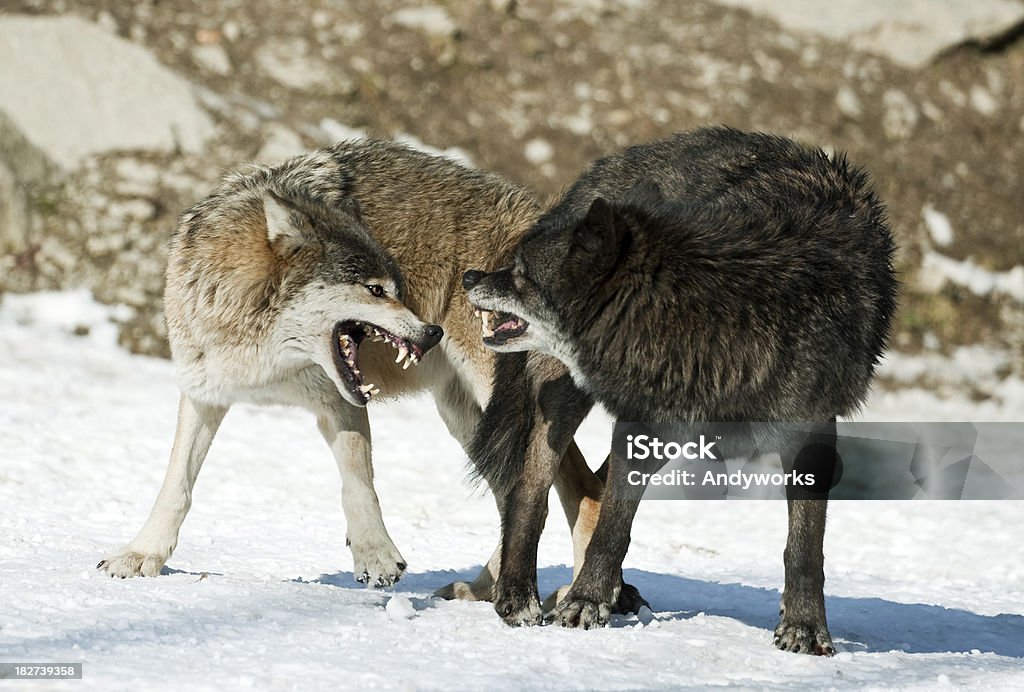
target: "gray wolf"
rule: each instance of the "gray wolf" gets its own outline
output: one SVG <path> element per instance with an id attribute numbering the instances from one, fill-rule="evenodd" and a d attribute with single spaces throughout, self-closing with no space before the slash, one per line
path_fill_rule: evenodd
<path id="1" fill-rule="evenodd" d="M 866 396 L 876 363 L 885 347 L 898 289 L 892 266 L 894 247 L 883 206 L 872 191 L 866 174 L 845 161 L 780 137 L 710 127 L 636 147 L 596 161 L 522 239 L 507 267 L 495 272 L 467 271 L 463 284 L 481 319 L 485 345 L 499 352 L 537 351 L 557 358 L 568 366 L 571 379 L 537 405 L 551 408 L 556 397 L 569 415 L 551 424 L 571 429 L 591 401 L 599 401 L 620 421 L 661 423 L 797 421 L 815 424 L 814 459 L 799 459 L 783 435 L 774 442 L 785 464 L 812 462 L 826 471 L 834 466 L 835 418 L 853 412 Z M 789 537 L 784 554 L 785 585 L 775 643 L 781 649 L 826 655 L 834 651 L 825 616 L 822 559 L 827 487 L 808 492 L 788 487 Z M 568 627 L 603 626 L 614 603 L 633 520 L 643 489 L 625 482 L 630 465 L 613 449 L 606 463 L 607 489 L 582 570 L 550 618 Z M 510 562 L 501 564 L 494 604 L 501 614 L 530 609 L 536 565 L 516 561 L 538 534 L 531 514 L 554 470 L 530 465 L 512 448 L 480 470 L 493 486 L 511 488 L 503 529 L 503 549 Z M 481 446 L 497 434 L 481 427 Z"/>
<path id="2" fill-rule="evenodd" d="M 380 399 L 428 390 L 451 434 L 466 447 L 491 393 L 497 357 L 480 343 L 479 327 L 459 283 L 466 266 L 496 266 L 541 213 L 533 194 L 498 177 L 385 140 L 344 142 L 273 167 L 259 166 L 228 177 L 216 192 L 183 215 L 171 242 L 165 296 L 168 332 L 182 392 L 177 430 L 166 477 L 146 525 L 126 547 L 99 563 L 108 574 L 121 577 L 158 574 L 177 544 L 179 530 L 190 507 L 192 488 L 215 433 L 229 406 L 236 401 L 294 404 L 313 412 L 343 476 L 342 499 L 356 580 L 383 587 L 398 580 L 407 564 L 387 533 L 373 484 L 370 429 L 365 404 Z M 557 486 L 572 532 L 579 563 L 595 522 L 602 487 L 574 445 L 565 446 Z M 496 551 L 473 583 L 458 582 L 438 590 L 445 597 L 490 600 L 500 554 Z M 566 373 L 558 360 L 537 358 L 531 368 L 506 375 L 510 387 L 539 386 Z M 553 452 L 537 437 L 533 455 L 547 459 Z"/>

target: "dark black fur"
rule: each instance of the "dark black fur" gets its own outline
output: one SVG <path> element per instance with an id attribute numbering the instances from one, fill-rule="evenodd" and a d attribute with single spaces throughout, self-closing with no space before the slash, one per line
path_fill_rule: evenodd
<path id="1" fill-rule="evenodd" d="M 496 497 L 507 497 L 520 476 L 534 423 L 534 412 L 533 379 L 527 371 L 527 353 L 522 353 L 500 354 L 496 361 L 494 376 L 495 389 L 483 412 L 467 451 L 473 465 L 471 471 L 475 480 L 484 479 Z M 509 457 L 509 453 L 518 457 L 513 462 Z"/>
<path id="2" fill-rule="evenodd" d="M 862 170 L 781 137 L 713 127 L 630 148 L 594 163 L 517 247 L 512 267 L 473 279 L 469 298 L 485 309 L 515 312 L 529 321 L 536 334 L 549 334 L 545 348 L 574 367 L 577 384 L 621 421 L 809 421 L 821 425 L 825 440 L 834 440 L 834 417 L 854 411 L 866 396 L 874 368 L 885 347 L 898 290 L 892 266 L 894 245 L 882 206 Z M 824 502 L 792 496 L 783 619 L 776 633 L 779 647 L 825 654 L 833 651 L 824 616 L 821 546 L 824 528 Z M 600 519 L 581 574 L 555 616 L 565 625 L 594 626 L 607 620 L 640 493 L 625 482 L 625 462 L 612 456 Z M 502 454 L 489 454 L 481 473 L 508 480 L 524 473 L 521 451 L 508 449 Z M 520 591 L 501 582 L 508 572 L 503 565 L 497 589 L 496 608 L 504 590 Z M 505 540 L 525 528 L 505 524 Z"/>

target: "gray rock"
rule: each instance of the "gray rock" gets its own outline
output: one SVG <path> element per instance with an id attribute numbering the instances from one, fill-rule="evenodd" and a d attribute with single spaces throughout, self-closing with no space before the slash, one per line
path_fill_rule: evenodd
<path id="1" fill-rule="evenodd" d="M 832 2 L 820 2 L 816 0 L 714 0 L 720 4 L 745 8 L 755 13 L 769 16 L 788 29 L 819 34 L 835 40 L 847 42 L 856 48 L 885 56 L 897 63 L 914 68 L 923 66 L 944 50 L 970 40 L 985 43 L 1003 34 L 1024 20 L 1024 4 L 1015 0 L 945 0 L 941 3 L 930 0 L 840 0 Z"/>
<path id="2" fill-rule="evenodd" d="M 351 80 L 334 66 L 330 65 L 316 54 L 308 41 L 302 38 L 272 39 L 259 49 L 255 57 L 256 63 L 263 72 L 280 85 L 300 91 L 318 91 L 330 93 L 350 93 L 355 87 Z"/>
<path id="3" fill-rule="evenodd" d="M 72 16 L 48 17 L 0 16 L 0 106 L 26 137 L 56 163 L 68 168 L 77 167 L 85 157 L 113 150 L 133 149 L 198 152 L 214 131 L 212 121 L 198 105 L 189 83 L 159 63 L 148 51 L 107 32 L 91 22 Z"/>
<path id="4" fill-rule="evenodd" d="M 408 7 L 397 10 L 390 15 L 389 19 L 397 25 L 410 29 L 419 30 L 431 35 L 446 37 L 454 34 L 457 28 L 455 23 L 446 9 L 436 5 L 424 5 L 426 6 Z"/>
<path id="5" fill-rule="evenodd" d="M 279 124 L 273 124 L 268 129 L 268 133 L 263 145 L 257 155 L 257 160 L 263 163 L 276 163 L 305 152 L 308 148 L 304 146 L 302 139 L 297 133 Z"/>
<path id="6" fill-rule="evenodd" d="M 10 275 L 11 271 L 32 262 L 35 249 L 31 238 L 33 230 L 38 227 L 40 208 L 44 203 L 41 192 L 59 178 L 57 169 L 41 152 L 28 142 L 7 115 L 0 109 L 0 274 Z M 8 281 L 0 281 L 0 289 L 17 287 L 17 284 L 4 286 Z"/>
<path id="7" fill-rule="evenodd" d="M 232 72 L 232 64 L 229 55 L 222 45 L 214 43 L 193 47 L 192 54 L 193 58 L 200 67 L 213 73 L 224 77 Z"/>

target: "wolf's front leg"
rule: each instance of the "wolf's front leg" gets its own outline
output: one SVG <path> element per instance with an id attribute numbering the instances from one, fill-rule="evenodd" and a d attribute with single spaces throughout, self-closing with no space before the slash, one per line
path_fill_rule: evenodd
<path id="1" fill-rule="evenodd" d="M 318 427 L 334 454 L 342 479 L 342 503 L 347 525 L 346 541 L 352 551 L 354 562 L 353 574 L 357 581 L 376 587 L 390 586 L 399 580 L 407 565 L 404 559 L 392 541 L 384 525 L 378 500 L 373 484 L 370 429 L 366 409 L 339 402 L 333 414 L 318 416 Z"/>
<path id="2" fill-rule="evenodd" d="M 180 528 L 190 508 L 193 487 L 214 436 L 228 408 L 209 405 L 195 401 L 183 393 L 180 399 L 176 432 L 169 463 L 162 486 L 147 521 L 136 537 L 117 553 L 103 559 L 96 567 L 114 577 L 157 576 L 176 546 Z"/>
<path id="3" fill-rule="evenodd" d="M 608 474 L 597 525 L 590 540 L 582 568 L 568 591 L 548 619 L 563 626 L 590 629 L 604 626 L 618 603 L 622 586 L 622 564 L 629 546 L 631 525 L 643 494 L 643 487 L 629 484 L 627 463 L 613 454 L 609 456 Z"/>
<path id="4" fill-rule="evenodd" d="M 528 454 L 525 471 L 508 500 L 502 523 L 501 565 L 494 591 L 494 606 L 497 613 L 510 626 L 541 625 L 542 613 L 537 584 L 537 558 L 538 544 L 546 519 L 548 508 L 548 497 L 557 465 L 557 459 L 533 459 L 532 464 Z"/>
<path id="5" fill-rule="evenodd" d="M 774 644 L 778 649 L 799 653 L 832 656 L 835 650 L 827 625 L 824 597 L 823 545 L 826 521 L 827 498 L 836 464 L 836 441 L 835 422 L 833 419 L 805 444 L 796 457 L 795 468 L 800 471 L 815 474 L 820 481 L 809 489 L 802 489 L 794 485 L 787 486 L 788 522 L 788 536 L 784 555 L 785 585 L 780 607 L 780 621 L 774 633 Z"/>
<path id="6" fill-rule="evenodd" d="M 826 621 L 823 587 L 824 583 L 823 564 L 823 539 L 825 523 L 826 500 L 790 500 L 789 505 L 789 535 L 784 555 L 785 571 L 785 588 L 780 607 L 780 621 L 774 633 L 774 643 L 777 648 L 798 653 L 831 656 L 835 651 Z"/>
<path id="7" fill-rule="evenodd" d="M 527 427 L 526 448 L 510 448 L 508 440 L 498 444 L 499 452 L 506 459 L 503 463 L 512 468 L 519 466 L 518 478 L 507 484 L 506 504 L 502 518 L 501 566 L 494 592 L 494 608 L 507 624 L 515 626 L 541 624 L 542 612 L 537 589 L 537 557 L 538 543 L 546 519 L 550 490 L 577 428 L 592 406 L 590 398 L 576 388 L 564 367 L 553 360 L 534 358 L 531 362 L 536 378 L 531 385 L 532 395 L 521 400 L 521 414 L 533 423 Z M 573 507 L 585 493 L 569 499 L 570 525 L 586 533 L 577 516 L 572 517 Z M 544 364 L 555 365 L 556 371 L 545 371 Z M 576 460 L 585 468 L 585 463 L 577 451 Z M 521 396 L 530 390 L 520 390 Z"/>

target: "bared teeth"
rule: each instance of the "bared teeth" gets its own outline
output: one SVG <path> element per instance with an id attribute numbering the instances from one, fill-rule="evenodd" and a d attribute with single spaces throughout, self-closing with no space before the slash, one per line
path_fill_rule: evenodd
<path id="1" fill-rule="evenodd" d="M 365 394 L 372 391 L 376 385 L 370 384 L 359 385 L 358 389 Z"/>
<path id="2" fill-rule="evenodd" d="M 482 324 L 482 335 L 485 337 L 490 337 L 495 334 L 494 330 L 490 328 L 489 324 L 491 313 L 490 311 L 482 310 L 479 314 Z"/>
<path id="3" fill-rule="evenodd" d="M 395 361 L 396 364 L 401 362 L 408 354 L 408 350 L 404 344 L 398 347 L 399 353 Z"/>

